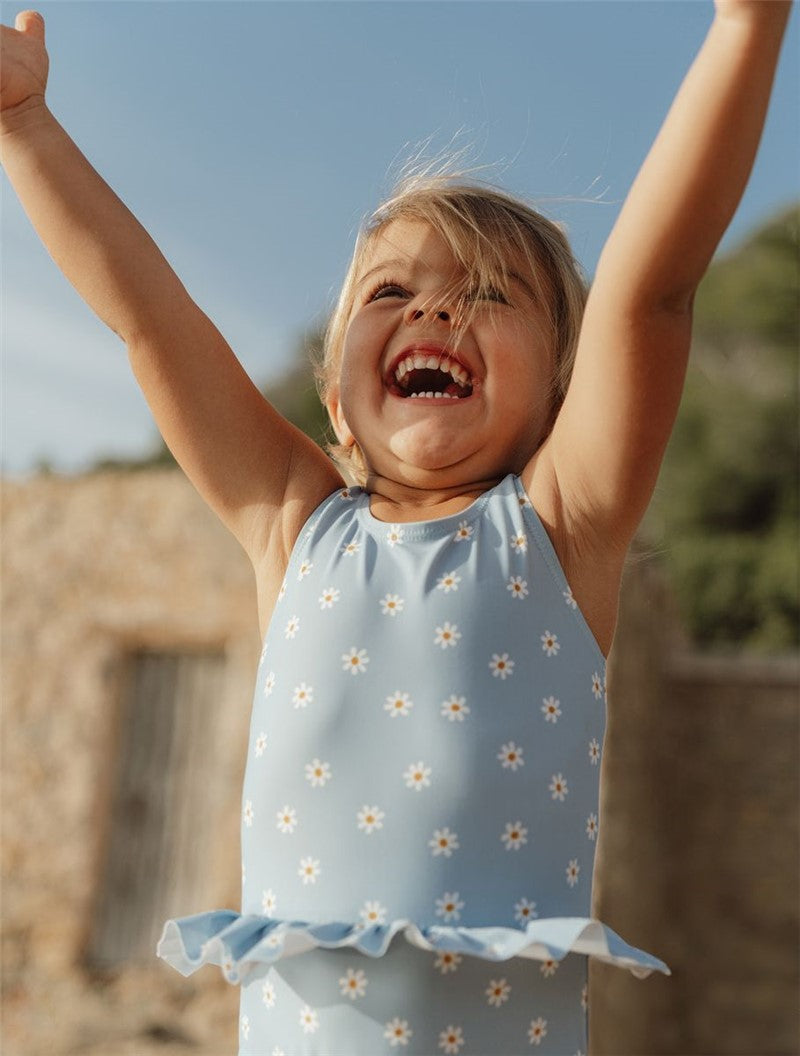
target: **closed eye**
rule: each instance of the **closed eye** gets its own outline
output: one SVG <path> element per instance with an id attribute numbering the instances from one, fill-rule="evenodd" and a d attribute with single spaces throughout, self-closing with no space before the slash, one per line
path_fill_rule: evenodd
<path id="1" fill-rule="evenodd" d="M 383 280 L 375 287 L 371 289 L 366 299 L 367 303 L 382 299 L 389 297 L 407 297 L 411 295 L 408 290 L 396 283 Z"/>
<path id="2" fill-rule="evenodd" d="M 478 300 L 487 300 L 506 305 L 510 304 L 505 296 L 499 289 L 492 287 L 479 287 L 467 291 L 464 297 L 466 301 L 470 302 Z"/>

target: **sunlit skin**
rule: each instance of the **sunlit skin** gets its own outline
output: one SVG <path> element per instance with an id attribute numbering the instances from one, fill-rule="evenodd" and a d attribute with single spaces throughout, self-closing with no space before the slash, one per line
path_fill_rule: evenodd
<path id="1" fill-rule="evenodd" d="M 541 442 L 551 416 L 552 353 L 541 311 L 523 274 L 513 281 L 507 298 L 495 294 L 480 300 L 477 313 L 455 348 L 451 344 L 456 306 L 441 302 L 441 294 L 462 277 L 445 240 L 425 222 L 397 219 L 377 236 L 365 261 L 345 339 L 338 387 L 328 405 L 342 443 L 357 441 L 365 457 L 373 512 L 382 517 L 398 507 L 394 520 L 409 519 L 417 508 L 442 515 L 459 510 L 510 472 L 521 472 Z M 463 398 L 411 398 L 398 393 L 392 370 L 400 354 L 411 347 L 433 356 L 449 352 L 470 376 L 472 394 Z M 402 516 L 400 506 L 411 511 Z"/>

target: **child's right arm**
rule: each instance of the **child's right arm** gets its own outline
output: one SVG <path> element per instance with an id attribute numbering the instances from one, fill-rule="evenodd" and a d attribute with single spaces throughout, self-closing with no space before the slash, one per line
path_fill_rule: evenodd
<path id="1" fill-rule="evenodd" d="M 132 366 L 166 443 L 197 489 L 241 543 L 256 566 L 269 554 L 277 563 L 285 562 L 300 526 L 319 502 L 342 482 L 331 462 L 309 439 L 282 418 L 259 393 L 216 328 L 192 300 L 149 235 L 89 164 L 44 104 L 48 64 L 42 16 L 27 11 L 17 17 L 15 30 L 3 26 L 0 92 L 0 138 L 4 168 L 39 236 L 62 271 L 94 311 L 126 344 Z"/>

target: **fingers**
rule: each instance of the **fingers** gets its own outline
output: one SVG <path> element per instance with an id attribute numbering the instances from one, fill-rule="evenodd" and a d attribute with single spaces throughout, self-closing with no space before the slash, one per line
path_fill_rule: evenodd
<path id="1" fill-rule="evenodd" d="M 45 33 L 45 25 L 43 16 L 36 11 L 28 10 L 19 13 L 16 17 L 15 22 L 15 29 L 20 32 L 30 35 L 39 41 L 44 45 Z"/>

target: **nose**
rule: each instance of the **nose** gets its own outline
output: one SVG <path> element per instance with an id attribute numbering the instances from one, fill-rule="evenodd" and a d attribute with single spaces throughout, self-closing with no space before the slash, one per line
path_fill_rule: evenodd
<path id="1" fill-rule="evenodd" d="M 424 308 L 412 305 L 408 306 L 405 319 L 406 323 L 419 322 L 428 316 L 445 322 L 450 322 L 451 318 L 450 312 L 445 309 L 440 309 Z"/>

